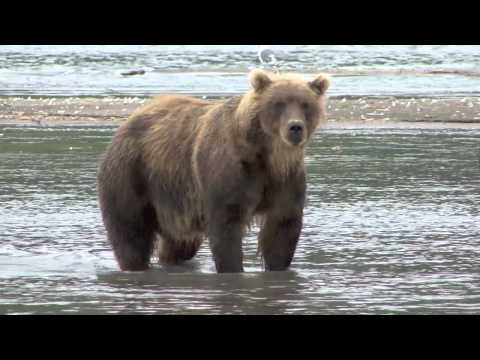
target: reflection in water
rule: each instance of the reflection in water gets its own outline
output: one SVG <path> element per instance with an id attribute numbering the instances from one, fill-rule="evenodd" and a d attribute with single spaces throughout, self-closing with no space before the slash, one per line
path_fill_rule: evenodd
<path id="1" fill-rule="evenodd" d="M 145 273 L 115 273 L 99 274 L 98 279 L 111 287 L 123 292 L 126 287 L 136 289 L 136 298 L 152 299 L 152 304 L 142 307 L 146 312 L 159 311 L 167 304 L 171 304 L 164 311 L 174 313 L 196 313 L 227 314 L 246 313 L 257 314 L 295 313 L 303 311 L 301 293 L 306 280 L 292 271 L 278 273 L 252 272 L 241 274 L 186 273 L 170 273 L 155 270 Z"/>
<path id="2" fill-rule="evenodd" d="M 1 127 L 0 166 L 0 313 L 90 313 L 235 314 L 381 313 L 479 313 L 480 297 L 479 153 L 480 132 L 476 130 L 328 130 L 318 134 L 308 152 L 309 199 L 305 212 L 305 225 L 291 271 L 264 274 L 256 254 L 255 228 L 245 241 L 245 274 L 216 274 L 208 247 L 204 245 L 195 259 L 181 266 L 155 268 L 149 272 L 135 273 L 119 272 L 107 243 L 98 208 L 95 186 L 96 162 L 113 135 L 113 128 L 41 128 Z"/>

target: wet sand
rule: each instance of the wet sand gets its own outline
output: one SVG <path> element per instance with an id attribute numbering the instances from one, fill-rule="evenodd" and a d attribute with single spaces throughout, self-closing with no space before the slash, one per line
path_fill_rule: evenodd
<path id="1" fill-rule="evenodd" d="M 419 97 L 413 98 L 343 97 L 329 98 L 328 113 L 328 128 L 353 128 L 357 127 L 388 128 L 447 128 L 480 128 L 480 97 L 450 98 L 429 98 Z M 51 97 L 47 98 L 33 97 L 0 97 L 0 125 L 12 124 L 19 125 L 50 126 L 60 125 L 67 126 L 83 125 L 96 126 L 105 126 L 118 125 L 125 121 L 134 110 L 149 100 L 149 98 L 131 97 L 107 97 L 103 98 L 73 97 Z"/>

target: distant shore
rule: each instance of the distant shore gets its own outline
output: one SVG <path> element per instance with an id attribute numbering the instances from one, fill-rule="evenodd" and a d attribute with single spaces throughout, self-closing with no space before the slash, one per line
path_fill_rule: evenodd
<path id="1" fill-rule="evenodd" d="M 335 128 L 366 127 L 382 128 L 401 127 L 424 128 L 452 127 L 459 128 L 480 128 L 480 97 L 465 97 L 439 98 L 417 97 L 412 98 L 378 97 L 336 97 L 329 99 L 328 112 L 328 127 Z M 147 102 L 151 98 L 129 97 L 0 97 L 0 125 L 67 126 L 117 126 L 126 120 L 133 111 Z"/>

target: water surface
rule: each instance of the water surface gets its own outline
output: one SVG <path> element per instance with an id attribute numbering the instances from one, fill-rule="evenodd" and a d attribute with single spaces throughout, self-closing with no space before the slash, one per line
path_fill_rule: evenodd
<path id="1" fill-rule="evenodd" d="M 105 46 L 92 45 L 76 46 L 35 46 L 24 45 L 20 46 L 0 46 L 0 95 L 30 96 L 92 96 L 123 95 L 148 96 L 163 92 L 204 93 L 214 94 L 223 93 L 235 94 L 243 92 L 247 89 L 246 75 L 250 69 L 260 66 L 257 55 L 259 46 L 253 45 L 216 46 L 212 45 L 180 46 L 151 45 Z M 451 96 L 480 95 L 480 46 L 412 46 L 404 45 L 392 46 L 356 45 L 352 46 L 316 45 L 276 45 L 271 47 L 278 59 L 277 68 L 282 71 L 294 71 L 311 77 L 318 72 L 329 72 L 335 76 L 335 86 L 329 91 L 331 95 L 406 96 Z M 134 69 L 145 69 L 145 75 L 124 77 L 122 73 Z"/>
<path id="2" fill-rule="evenodd" d="M 203 245 L 196 259 L 182 266 L 155 269 L 140 273 L 119 272 L 106 240 L 96 198 L 95 179 L 97 160 L 111 139 L 114 129 L 110 127 L 0 127 L 0 314 L 102 314 L 109 313 L 204 314 L 381 314 L 480 313 L 480 231 L 478 206 L 480 199 L 480 130 L 367 129 L 327 130 L 318 133 L 309 149 L 307 159 L 309 186 L 303 233 L 290 272 L 264 273 L 256 255 L 255 228 L 244 243 L 246 274 L 216 274 L 207 244 Z"/>

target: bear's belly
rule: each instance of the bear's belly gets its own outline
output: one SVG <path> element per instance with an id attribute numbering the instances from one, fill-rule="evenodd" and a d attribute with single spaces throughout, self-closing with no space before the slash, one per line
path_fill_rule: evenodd
<path id="1" fill-rule="evenodd" d="M 188 185 L 184 183 L 182 187 L 170 186 L 166 186 L 165 182 L 162 186 L 157 187 L 155 194 L 152 198 L 159 226 L 159 232 L 177 240 L 188 240 L 204 232 L 206 227 L 201 204 L 195 191 L 190 188 L 194 186 L 193 182 Z"/>

